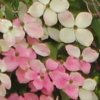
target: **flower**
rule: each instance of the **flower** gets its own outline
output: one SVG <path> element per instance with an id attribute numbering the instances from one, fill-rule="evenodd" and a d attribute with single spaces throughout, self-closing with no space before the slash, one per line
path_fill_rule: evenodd
<path id="1" fill-rule="evenodd" d="M 39 0 L 35 2 L 33 2 L 33 4 L 29 7 L 28 12 L 28 13 L 35 17 L 39 17 L 43 16 L 44 21 L 47 26 L 52 26 L 56 24 L 57 22 L 57 13 L 64 11 L 69 8 L 69 4 L 67 0 L 61 0 L 63 1 L 59 0 L 50 0 L 52 1 L 48 0 L 43 1 L 45 0 Z M 48 6 L 49 4 L 49 8 Z M 63 6 L 60 6 L 61 5 Z"/>
<path id="2" fill-rule="evenodd" d="M 29 67 L 30 67 L 29 62 L 31 59 L 35 59 L 36 57 L 36 56 L 35 52 L 31 49 L 27 47 L 22 46 L 18 46 L 18 45 L 14 48 L 16 49 L 12 48 L 6 52 L 3 53 L 4 57 L 5 55 L 4 60 L 7 66 L 7 71 L 12 71 L 10 72 L 14 71 L 17 67 L 20 67 L 25 70 L 26 69 Z"/>
<path id="3" fill-rule="evenodd" d="M 48 95 L 51 95 L 53 91 L 54 87 L 53 89 L 53 85 L 49 77 L 47 71 L 46 73 L 46 69 L 44 65 L 41 61 L 36 59 L 36 60 L 31 61 L 30 63 L 31 69 L 26 72 L 25 77 L 31 81 L 32 81 L 33 85 L 36 89 L 36 90 L 40 90 L 44 93 Z"/>
<path id="4" fill-rule="evenodd" d="M 64 66 L 68 69 L 66 70 L 72 71 L 76 71 L 80 70 L 84 72 L 86 74 L 88 74 L 90 71 L 91 65 L 89 64 L 93 62 L 96 61 L 97 57 L 98 59 L 99 53 L 94 50 L 90 47 L 88 47 L 84 49 L 83 50 L 81 55 L 80 50 L 77 46 L 70 45 L 66 45 L 65 48 L 67 52 L 70 56 L 69 56 L 64 64 Z M 81 56 L 81 60 L 80 58 Z"/>
<path id="5" fill-rule="evenodd" d="M 60 32 L 60 40 L 65 43 L 71 43 L 75 41 L 75 40 L 79 42 L 81 44 L 85 46 L 90 46 L 92 43 L 94 38 L 93 37 L 92 33 L 87 29 L 86 28 L 91 24 L 92 20 L 92 15 L 90 13 L 86 12 L 80 12 L 76 17 L 76 18 L 75 20 L 73 14 L 69 11 L 65 11 L 58 14 L 58 16 L 59 22 L 66 28 L 62 28 Z"/>
<path id="6" fill-rule="evenodd" d="M 68 80 L 66 81 L 66 85 L 63 89 L 63 90 L 69 97 L 73 99 L 77 99 L 79 94 L 79 87 L 83 85 L 84 81 L 84 78 L 80 73 L 76 72 L 71 72 L 69 76 L 68 75 Z"/>
<path id="7" fill-rule="evenodd" d="M 14 45 L 15 43 L 24 39 L 25 33 L 21 27 L 17 27 L 17 26 L 12 24 L 11 21 L 10 21 L 6 19 L 0 19 L 0 32 L 4 33 L 3 34 L 3 37 L 6 42 L 6 44 L 10 47 Z"/>
<path id="8" fill-rule="evenodd" d="M 85 79 L 84 83 L 82 87 L 79 92 L 79 96 L 81 100 L 99 100 L 95 93 L 93 91 L 95 88 L 97 84 L 95 80 L 91 79 L 87 78 L 89 79 Z"/>

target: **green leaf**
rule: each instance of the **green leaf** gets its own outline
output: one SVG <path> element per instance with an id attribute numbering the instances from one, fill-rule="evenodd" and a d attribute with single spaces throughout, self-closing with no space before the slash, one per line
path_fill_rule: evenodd
<path id="1" fill-rule="evenodd" d="M 100 19 L 98 18 L 99 19 L 95 18 L 92 23 L 92 26 L 91 24 L 93 31 L 94 29 L 94 36 L 96 36 L 98 45 L 100 48 Z"/>
<path id="2" fill-rule="evenodd" d="M 60 92 L 62 99 L 63 100 L 70 100 L 68 96 L 62 91 L 60 91 Z"/>
<path id="3" fill-rule="evenodd" d="M 11 6 L 12 5 L 7 5 L 6 4 L 5 9 L 6 18 L 11 20 L 12 19 L 14 18 L 14 14 L 13 9 Z"/>
<path id="4" fill-rule="evenodd" d="M 58 50 L 57 51 L 58 44 L 54 42 L 49 42 L 47 43 L 49 47 L 51 52 L 50 55 L 51 58 L 56 60 L 57 56 Z"/>

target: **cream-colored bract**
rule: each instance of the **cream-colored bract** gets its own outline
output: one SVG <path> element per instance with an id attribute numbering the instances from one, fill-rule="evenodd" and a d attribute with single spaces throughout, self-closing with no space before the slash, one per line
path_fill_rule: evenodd
<path id="1" fill-rule="evenodd" d="M 94 39 L 94 38 L 91 32 L 87 29 L 84 29 L 87 27 L 91 24 L 92 20 L 92 16 L 91 14 L 87 12 L 83 12 L 79 13 L 76 17 L 76 18 L 75 20 L 73 14 L 69 11 L 65 11 L 58 14 L 59 23 L 60 22 L 65 28 L 66 26 L 66 32 L 62 32 L 63 29 L 61 29 L 60 36 L 61 41 L 67 43 L 71 43 L 75 41 L 75 40 L 79 42 L 81 44 L 85 46 L 90 46 L 92 43 Z M 69 41 L 71 42 L 67 41 L 71 38 L 75 38 L 76 39 Z M 70 30 L 72 29 L 72 30 L 70 33 L 69 30 Z M 76 35 L 71 35 L 74 33 Z"/>

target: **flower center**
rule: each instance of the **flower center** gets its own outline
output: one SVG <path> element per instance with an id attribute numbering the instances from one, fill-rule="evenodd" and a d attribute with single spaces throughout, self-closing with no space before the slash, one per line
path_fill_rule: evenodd
<path id="1" fill-rule="evenodd" d="M 69 80 L 69 83 L 72 84 L 73 82 L 73 80 Z"/>
<path id="2" fill-rule="evenodd" d="M 74 26 L 74 30 L 77 30 L 78 27 L 75 25 Z"/>
<path id="3" fill-rule="evenodd" d="M 18 56 L 19 56 L 19 53 L 17 51 L 15 55 Z"/>
<path id="4" fill-rule="evenodd" d="M 9 26 L 9 30 L 12 30 L 13 29 L 12 25 L 10 28 Z"/>

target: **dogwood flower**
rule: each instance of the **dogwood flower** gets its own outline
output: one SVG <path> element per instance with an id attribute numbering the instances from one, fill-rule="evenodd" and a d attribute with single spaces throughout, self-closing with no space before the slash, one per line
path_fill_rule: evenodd
<path id="1" fill-rule="evenodd" d="M 58 14 L 58 16 L 59 22 L 66 28 L 62 28 L 60 32 L 60 40 L 65 43 L 71 43 L 75 41 L 75 40 L 79 42 L 81 44 L 85 46 L 90 46 L 92 43 L 94 38 L 93 37 L 92 33 L 87 29 L 86 28 L 91 24 L 92 20 L 92 16 L 91 14 L 87 12 L 83 12 L 79 13 L 76 17 L 76 18 L 75 20 L 73 14 L 69 11 L 65 11 Z"/>
<path id="2" fill-rule="evenodd" d="M 12 24 L 11 21 L 10 21 L 6 19 L 0 19 L 0 33 L 1 31 L 3 33 L 3 37 L 6 42 L 7 45 L 9 46 L 13 46 L 16 42 L 21 40 L 24 39 L 25 33 L 21 27 L 18 27 Z"/>
<path id="3" fill-rule="evenodd" d="M 91 79 L 85 79 L 84 83 L 82 87 L 79 92 L 79 94 L 80 100 L 99 100 L 95 93 L 93 91 L 95 88 L 97 84 L 95 80 Z"/>
<path id="4" fill-rule="evenodd" d="M 79 94 L 79 87 L 83 85 L 84 82 L 84 78 L 80 73 L 76 72 L 71 72 L 69 76 L 67 78 L 69 79 L 66 81 L 66 85 L 63 89 L 63 90 L 69 97 L 73 99 L 77 99 Z"/>
<path id="5" fill-rule="evenodd" d="M 35 2 L 33 2 L 33 4 L 29 7 L 28 12 L 28 13 L 35 17 L 39 17 L 43 16 L 44 21 L 46 25 L 51 26 L 56 24 L 57 22 L 57 13 L 64 11 L 69 8 L 69 4 L 67 0 L 61 0 L 63 1 L 59 0 L 50 0 L 52 1 L 48 0 L 39 0 Z M 49 4 L 49 8 L 48 6 Z M 63 6 L 60 6 L 61 5 Z"/>
<path id="6" fill-rule="evenodd" d="M 27 71 L 25 77 L 31 81 L 32 81 L 33 85 L 36 89 L 37 90 L 42 90 L 42 92 L 46 94 L 51 95 L 53 91 L 53 85 L 46 71 L 45 65 L 39 60 L 36 59 L 30 62 L 31 69 Z"/>
<path id="7" fill-rule="evenodd" d="M 13 71 L 18 67 L 20 67 L 25 70 L 26 69 L 29 67 L 30 67 L 29 62 L 29 60 L 34 59 L 36 58 L 36 54 L 32 49 L 24 47 L 25 46 L 16 46 L 15 49 L 12 48 L 6 52 L 3 53 L 4 57 L 5 55 L 4 60 L 7 66 L 7 71 Z"/>
<path id="8" fill-rule="evenodd" d="M 89 47 L 88 47 L 84 49 L 83 50 L 81 55 L 80 50 L 77 46 L 70 45 L 66 45 L 66 47 L 65 47 L 67 52 L 70 56 L 70 58 L 69 56 L 64 64 L 64 65 L 67 69 L 68 70 L 72 71 L 76 71 L 80 70 L 84 72 L 86 74 L 88 74 L 90 71 L 91 65 L 89 64 L 95 61 L 96 61 L 97 57 L 98 59 L 99 53 L 98 52 Z"/>

